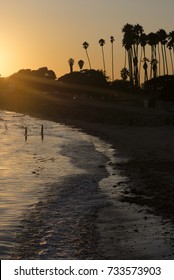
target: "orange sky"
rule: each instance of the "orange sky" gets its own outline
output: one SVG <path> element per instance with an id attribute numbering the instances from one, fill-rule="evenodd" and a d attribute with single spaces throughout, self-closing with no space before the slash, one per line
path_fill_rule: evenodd
<path id="1" fill-rule="evenodd" d="M 173 0 L 168 0 L 164 1 L 158 0 L 149 0 L 145 1 L 139 0 L 106 0 L 89 0 L 87 1 L 79 0 L 1 0 L 0 19 L 1 32 L 0 49 L 0 72 L 1 76 L 8 76 L 21 69 L 38 69 L 39 67 L 46 66 L 50 69 L 54 70 L 58 78 L 69 71 L 68 59 L 72 57 L 75 61 L 74 70 L 79 70 L 77 63 L 80 59 L 84 60 L 85 64 L 84 68 L 88 68 L 88 64 L 82 44 L 86 40 L 89 44 L 89 55 L 91 60 L 92 68 L 97 69 L 102 69 L 102 62 L 101 49 L 98 43 L 99 39 L 103 38 L 106 42 L 105 49 L 107 75 L 111 77 L 111 47 L 109 39 L 111 35 L 115 37 L 114 52 L 114 58 L 115 78 L 120 78 L 120 71 L 124 64 L 124 50 L 122 47 L 122 34 L 121 29 L 127 23 L 135 24 L 138 23 L 143 26 L 146 33 L 163 28 L 168 32 L 173 30 L 173 26 L 171 23 L 173 19 L 174 4 Z"/>

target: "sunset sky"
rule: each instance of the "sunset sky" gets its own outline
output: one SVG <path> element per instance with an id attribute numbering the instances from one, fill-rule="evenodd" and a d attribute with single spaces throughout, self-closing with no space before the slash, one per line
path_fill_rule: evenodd
<path id="1" fill-rule="evenodd" d="M 121 29 L 127 23 L 142 25 L 146 33 L 155 32 L 161 28 L 165 29 L 168 32 L 174 30 L 173 22 L 174 2 L 173 0 L 98 0 L 90 0 L 86 1 L 80 0 L 0 0 L 0 25 L 1 29 L 0 36 L 0 72 L 1 76 L 8 76 L 21 69 L 37 69 L 40 67 L 45 66 L 55 71 L 57 78 L 69 71 L 68 59 L 72 57 L 75 61 L 74 70 L 79 70 L 77 63 L 80 59 L 84 60 L 85 64 L 84 68 L 88 68 L 88 64 L 82 44 L 86 40 L 89 44 L 88 52 L 91 60 L 92 68 L 97 69 L 102 69 L 102 63 L 101 48 L 98 43 L 99 39 L 103 38 L 107 42 L 104 47 L 106 59 L 106 65 L 107 75 L 111 76 L 111 51 L 110 36 L 114 36 L 115 40 L 114 45 L 114 56 L 115 78 L 120 78 L 120 71 L 124 64 L 124 50 L 122 47 L 122 34 Z"/>

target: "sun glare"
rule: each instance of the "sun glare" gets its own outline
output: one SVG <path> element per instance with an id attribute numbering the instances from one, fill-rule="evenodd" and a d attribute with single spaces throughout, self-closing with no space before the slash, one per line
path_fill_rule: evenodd
<path id="1" fill-rule="evenodd" d="M 4 49 L 1 45 L 0 50 L 0 75 L 3 77 L 9 76 L 11 73 L 11 62 L 10 64 L 11 58 L 9 57 L 11 57 L 10 53 L 8 51 L 4 46 Z"/>

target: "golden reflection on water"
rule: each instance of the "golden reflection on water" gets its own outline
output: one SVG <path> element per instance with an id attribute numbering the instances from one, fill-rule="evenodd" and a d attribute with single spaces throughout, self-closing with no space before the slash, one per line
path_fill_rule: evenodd
<path id="1" fill-rule="evenodd" d="M 7 231 L 10 232 L 26 209 L 36 203 L 43 193 L 46 186 L 53 183 L 53 182 L 71 174 L 79 174 L 85 172 L 83 169 L 73 166 L 69 158 L 61 154 L 61 146 L 66 145 L 71 141 L 72 136 L 67 136 L 71 130 L 58 124 L 44 121 L 45 134 L 42 138 L 40 133 L 41 121 L 24 116 L 9 112 L 1 112 L 0 119 L 0 149 L 1 153 L 0 160 L 0 214 L 1 218 L 0 223 L 0 238 L 3 240 L 7 235 Z M 24 130 L 25 125 L 28 127 L 28 132 L 27 139 L 25 139 Z"/>
<path id="2" fill-rule="evenodd" d="M 56 189 L 56 195 L 59 195 L 60 189 L 65 187 L 63 182 L 67 181 L 70 182 L 74 177 L 75 188 L 77 183 L 80 193 L 85 185 L 88 192 L 90 185 L 94 184 L 97 190 L 96 171 L 101 179 L 105 174 L 105 169 L 100 168 L 106 163 L 106 159 L 111 158 L 113 151 L 107 144 L 103 146 L 95 137 L 90 137 L 69 127 L 47 121 L 43 121 L 14 113 L 4 112 L 0 112 L 0 149 L 1 153 L 0 162 L 0 218 L 1 216 L 0 226 L 0 255 L 1 259 L 10 255 L 10 247 L 13 241 L 21 220 L 31 209 L 35 209 L 36 203 L 40 201 L 45 195 L 54 196 L 54 192 L 50 192 L 51 186 Z M 85 177 L 85 181 L 79 182 L 79 177 Z M 42 130 L 42 124 L 44 128 L 44 135 L 41 134 Z M 24 134 L 27 126 L 27 135 Z M 90 181 L 91 176 L 93 176 L 92 183 Z M 72 196 L 69 200 L 71 203 Z M 76 192 L 73 196 L 76 197 Z"/>

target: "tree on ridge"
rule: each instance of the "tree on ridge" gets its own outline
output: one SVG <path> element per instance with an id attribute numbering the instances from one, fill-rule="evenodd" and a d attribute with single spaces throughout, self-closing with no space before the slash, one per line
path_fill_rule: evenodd
<path id="1" fill-rule="evenodd" d="M 106 73 L 105 60 L 104 52 L 104 48 L 105 40 L 104 39 L 100 39 L 99 42 L 100 45 L 102 50 L 103 66 L 103 72 Z"/>
<path id="2" fill-rule="evenodd" d="M 72 58 L 71 57 L 68 61 L 70 68 L 70 73 L 74 72 L 73 71 L 74 59 Z"/>
<path id="3" fill-rule="evenodd" d="M 89 43 L 85 41 L 83 44 L 83 48 L 84 48 L 86 53 L 89 65 L 90 71 L 91 69 L 91 64 L 88 53 L 87 48 L 88 50 L 89 44 Z"/>
<path id="4" fill-rule="evenodd" d="M 82 70 L 84 65 L 84 61 L 83 60 L 79 60 L 78 63 L 78 65 L 80 69 L 81 72 Z"/>

